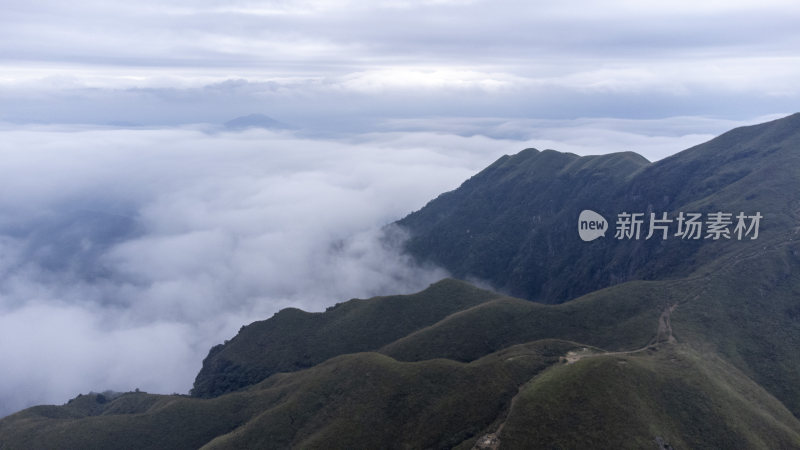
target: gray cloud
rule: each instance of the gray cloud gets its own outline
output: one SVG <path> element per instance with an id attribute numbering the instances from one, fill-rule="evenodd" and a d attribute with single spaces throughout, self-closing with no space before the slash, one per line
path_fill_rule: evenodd
<path id="1" fill-rule="evenodd" d="M 794 110 L 799 94 L 795 80 L 800 74 L 796 51 L 800 38 L 796 25 L 800 10 L 793 2 L 672 2 L 664 5 L 617 2 L 572 2 L 566 4 L 514 1 L 400 1 L 373 3 L 335 1 L 249 2 L 85 2 L 67 7 L 59 2 L 6 2 L 0 22 L 0 120 L 20 122 L 180 124 L 223 121 L 252 112 L 263 112 L 302 127 L 370 131 L 371 120 L 440 116 L 534 118 L 710 116 L 741 120 L 758 115 Z"/>
<path id="2" fill-rule="evenodd" d="M 637 58 L 670 55 L 688 48 L 717 52 L 747 48 L 782 50 L 791 56 L 798 35 L 795 24 L 800 10 L 792 1 L 757 2 L 749 1 L 709 3 L 699 8 L 696 3 L 678 2 L 662 5 L 645 5 L 622 1 L 598 3 L 586 1 L 557 4 L 514 0 L 433 2 L 421 1 L 367 3 L 340 1 L 244 2 L 138 2 L 134 5 L 117 2 L 86 2 L 68 7 L 55 1 L 6 2 L 4 34 L 18 39 L 6 43 L 5 54 L 36 59 L 115 63 L 137 65 L 170 62 L 178 66 L 190 61 L 205 66 L 221 65 L 256 66 L 267 64 L 295 72 L 306 70 L 290 64 L 302 60 L 304 68 L 327 67 L 383 65 L 390 55 L 408 61 L 429 60 L 462 63 L 466 60 L 496 64 L 511 61 L 517 65 L 521 59 L 566 52 L 568 57 L 624 56 Z M 630 50 L 638 50 L 645 54 L 631 55 Z"/>
<path id="3" fill-rule="evenodd" d="M 59 402 L 87 390 L 139 388 L 158 392 L 187 391 L 208 347 L 234 335 L 241 325 L 263 318 L 288 305 L 314 311 L 350 298 L 418 290 L 446 275 L 441 269 L 415 267 L 381 236 L 380 227 L 421 206 L 435 194 L 451 188 L 513 144 L 484 147 L 486 140 L 452 137 L 438 140 L 387 134 L 357 137 L 348 141 L 316 140 L 260 130 L 212 134 L 196 129 L 145 129 L 11 128 L 0 132 L 0 170 L 6 195 L 0 198 L 0 358 L 8 362 L 0 375 L 0 414 L 35 403 Z M 462 149 L 459 153 L 445 150 L 454 144 Z"/>

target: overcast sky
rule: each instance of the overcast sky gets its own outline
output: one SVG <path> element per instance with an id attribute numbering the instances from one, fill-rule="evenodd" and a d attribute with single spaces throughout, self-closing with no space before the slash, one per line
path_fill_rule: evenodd
<path id="1" fill-rule="evenodd" d="M 0 0 L 0 362 L 0 416 L 37 403 L 62 403 L 80 393 L 107 389 L 186 393 L 209 347 L 232 337 L 241 326 L 290 306 L 316 311 L 353 297 L 412 292 L 446 275 L 442 269 L 416 266 L 380 238 L 383 226 L 419 208 L 500 157 L 532 146 L 584 154 L 636 151 L 653 161 L 695 145 L 731 128 L 795 113 L 800 95 L 800 5 L 792 1 L 570 1 L 563 2 L 430 0 L 426 1 L 80 1 Z M 285 124 L 280 130 L 233 130 L 219 126 L 234 117 L 263 113 Z"/>
<path id="2" fill-rule="evenodd" d="M 449 117 L 533 118 L 566 119 L 583 117 L 658 118 L 677 116 L 711 116 L 737 120 L 796 111 L 800 75 L 800 4 L 791 0 L 640 1 L 421 0 L 372 2 L 340 0 L 282 1 L 83 1 L 3 0 L 0 18 L 0 121 L 162 124 L 223 121 L 251 112 L 263 113 L 296 126 L 333 131 L 375 129 L 386 119 Z"/>

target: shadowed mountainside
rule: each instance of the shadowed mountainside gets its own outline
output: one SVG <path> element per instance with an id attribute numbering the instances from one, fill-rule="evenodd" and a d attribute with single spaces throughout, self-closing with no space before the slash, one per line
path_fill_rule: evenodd
<path id="1" fill-rule="evenodd" d="M 405 248 L 419 260 L 434 262 L 459 278 L 478 278 L 511 295 L 547 303 L 559 303 L 614 284 L 637 279 L 667 279 L 687 275 L 727 251 L 759 242 L 716 242 L 685 240 L 678 238 L 645 240 L 646 228 L 641 240 L 613 240 L 613 228 L 605 236 L 587 245 L 576 232 L 578 214 L 586 208 L 602 214 L 613 227 L 616 215 L 623 212 L 654 213 L 659 217 L 664 211 L 673 219 L 680 212 L 763 213 L 761 239 L 773 238 L 797 224 L 800 205 L 800 113 L 769 123 L 735 129 L 712 140 L 651 164 L 638 155 L 627 153 L 580 157 L 573 154 L 528 149 L 514 156 L 504 156 L 453 191 L 444 194 L 398 222 L 412 235 Z"/>

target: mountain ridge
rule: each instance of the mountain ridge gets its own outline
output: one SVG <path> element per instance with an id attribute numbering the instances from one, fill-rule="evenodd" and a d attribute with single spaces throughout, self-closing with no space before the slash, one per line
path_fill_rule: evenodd
<path id="1" fill-rule="evenodd" d="M 671 239 L 665 242 L 646 240 L 615 242 L 607 236 L 589 246 L 579 240 L 573 231 L 579 211 L 590 208 L 608 218 L 624 211 L 647 213 L 670 213 L 673 218 L 678 211 L 706 213 L 725 208 L 728 213 L 755 212 L 762 208 L 772 216 L 762 222 L 762 236 L 767 239 L 773 226 L 783 228 L 796 222 L 798 206 L 788 193 L 800 190 L 797 175 L 787 173 L 787 169 L 800 166 L 800 133 L 800 113 L 772 122 L 733 130 L 709 141 L 653 163 L 629 153 L 582 157 L 527 150 L 512 157 L 503 157 L 452 191 L 444 194 L 396 223 L 411 233 L 405 249 L 418 260 L 441 266 L 458 278 L 476 278 L 510 295 L 547 303 L 559 303 L 603 287 L 634 279 L 661 279 L 686 275 L 698 265 L 684 263 L 708 251 L 709 243 Z M 577 282 L 568 282 L 559 274 L 573 272 L 583 273 Z M 599 166 L 602 170 L 581 170 L 584 165 Z M 766 145 L 754 144 L 760 138 L 767 139 Z M 587 274 L 585 268 L 602 268 Z"/>
<path id="2" fill-rule="evenodd" d="M 263 114 L 257 113 L 253 113 L 244 116 L 240 116 L 227 121 L 223 125 L 224 128 L 231 130 L 244 130 L 253 128 L 272 129 L 287 129 L 291 127 L 273 118 Z"/>
<path id="3" fill-rule="evenodd" d="M 242 328 L 237 336 L 224 345 L 218 345 L 211 349 L 195 381 L 192 394 L 199 397 L 212 397 L 253 384 L 277 372 L 293 371 L 313 366 L 331 357 L 346 353 L 374 350 L 386 343 L 418 328 L 426 326 L 454 311 L 498 297 L 498 294 L 480 289 L 456 280 L 446 279 L 433 284 L 422 292 L 405 296 L 390 296 L 365 300 L 355 299 L 329 307 L 325 313 L 309 313 L 293 308 L 282 309 L 269 320 L 255 322 Z M 260 355 L 260 349 L 265 347 L 274 349 L 269 355 Z M 280 349 L 292 349 L 287 354 Z M 436 298 L 437 302 L 431 302 L 429 298 Z"/>

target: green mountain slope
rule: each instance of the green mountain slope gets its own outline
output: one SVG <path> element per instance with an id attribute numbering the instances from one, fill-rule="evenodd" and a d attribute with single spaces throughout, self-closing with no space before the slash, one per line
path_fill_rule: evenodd
<path id="1" fill-rule="evenodd" d="M 374 352 L 339 356 L 305 371 L 275 375 L 248 389 L 211 399 L 129 393 L 108 401 L 95 395 L 82 396 L 61 407 L 35 407 L 0 421 L 0 448 L 294 448 L 327 449 L 370 448 L 469 448 L 495 434 L 504 448 L 648 448 L 659 438 L 679 448 L 791 448 L 800 446 L 800 422 L 775 399 L 728 364 L 712 356 L 698 354 L 691 349 L 674 346 L 638 353 L 610 355 L 584 351 L 571 342 L 549 340 L 514 346 L 467 364 L 441 359 L 413 363 L 401 362 Z M 567 364 L 559 356 L 573 354 L 584 355 L 579 361 Z"/>
<path id="2" fill-rule="evenodd" d="M 630 279 L 665 279 L 687 275 L 725 252 L 777 237 L 797 224 L 800 198 L 800 113 L 769 123 L 736 129 L 708 142 L 652 164 L 629 153 L 581 157 L 570 154 L 529 149 L 510 157 L 503 157 L 453 191 L 446 193 L 397 223 L 412 234 L 406 249 L 418 259 L 434 262 L 460 278 L 476 277 L 511 295 L 553 304 Z M 580 240 L 576 231 L 578 214 L 588 208 L 605 216 L 612 228 L 618 212 L 662 213 L 695 212 L 761 213 L 764 217 L 758 242 L 717 242 L 668 239 L 615 240 L 613 228 L 604 237 L 588 244 Z"/>
<path id="3" fill-rule="evenodd" d="M 712 355 L 700 354 L 683 346 L 670 346 L 654 353 L 588 357 L 569 365 L 560 365 L 535 378 L 521 390 L 499 435 L 503 448 L 514 449 L 545 448 L 657 448 L 656 439 L 677 448 L 759 449 L 800 448 L 800 422 L 778 402 L 736 369 Z"/>
<path id="4" fill-rule="evenodd" d="M 586 269 L 601 265 L 608 256 L 579 254 L 575 230 L 578 212 L 583 209 L 596 209 L 610 202 L 631 176 L 648 164 L 644 158 L 632 153 L 582 157 L 550 150 L 527 149 L 513 156 L 504 156 L 454 191 L 443 194 L 420 210 L 397 223 L 411 232 L 411 238 L 406 245 L 408 251 L 419 259 L 428 260 L 444 267 L 460 278 L 473 277 L 487 281 L 513 295 L 548 302 L 562 301 L 610 284 L 610 273 L 595 273 Z M 577 270 L 579 275 L 569 280 L 558 276 L 566 270 Z"/>
<path id="5" fill-rule="evenodd" d="M 493 424 L 507 407 L 521 384 L 553 363 L 576 344 L 557 341 L 543 341 L 510 348 L 468 364 L 444 360 L 435 360 L 418 363 L 402 363 L 375 353 L 360 353 L 340 356 L 306 370 L 289 374 L 277 374 L 246 390 L 208 399 L 129 393 L 99 404 L 96 395 L 83 396 L 62 407 L 35 407 L 0 420 L 0 448 L 99 448 L 289 448 L 448 448 L 469 440 Z"/>
<path id="6" fill-rule="evenodd" d="M 506 346 L 542 338 L 566 339 L 612 351 L 638 348 L 665 338 L 653 328 L 667 308 L 674 307 L 669 314 L 670 327 L 673 337 L 696 348 L 721 355 L 783 402 L 795 414 L 800 416 L 800 354 L 796 350 L 800 344 L 800 241 L 792 239 L 784 242 L 736 252 L 702 267 L 701 274 L 677 280 L 628 282 L 598 291 L 561 305 L 545 305 L 513 299 L 498 299 L 461 312 L 383 347 L 381 351 L 398 359 L 411 361 L 440 358 L 469 361 Z"/>
<path id="7" fill-rule="evenodd" d="M 482 290 L 463 282 L 450 279 L 436 283 L 424 291 L 413 295 L 384 297 L 367 300 L 353 299 L 330 308 L 324 313 L 309 313 L 296 309 L 284 309 L 268 320 L 256 322 L 242 328 L 238 335 L 224 345 L 218 345 L 211 349 L 195 381 L 192 394 L 201 397 L 212 397 L 256 383 L 277 372 L 293 371 L 313 366 L 334 356 L 377 349 L 416 330 L 432 324 L 452 313 L 501 296 L 493 292 Z"/>

